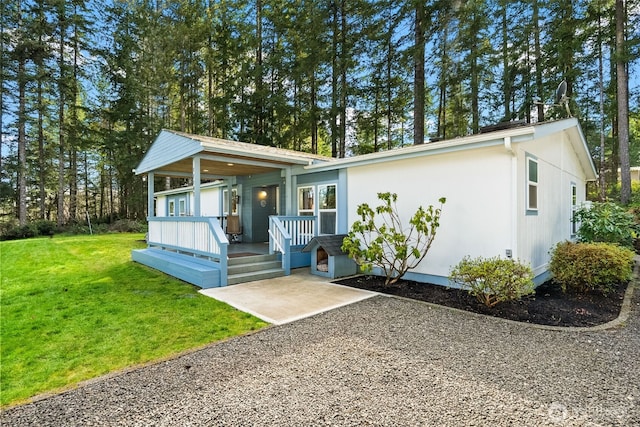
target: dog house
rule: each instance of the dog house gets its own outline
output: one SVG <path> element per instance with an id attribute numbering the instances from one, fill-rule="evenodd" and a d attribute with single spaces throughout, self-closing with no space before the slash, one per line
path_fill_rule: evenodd
<path id="1" fill-rule="evenodd" d="M 331 278 L 335 278 L 353 275 L 357 273 L 357 266 L 353 260 L 341 249 L 343 239 L 347 236 L 345 234 L 327 235 L 314 237 L 302 250 L 302 252 L 310 252 L 311 256 L 311 273 L 317 275 Z"/>

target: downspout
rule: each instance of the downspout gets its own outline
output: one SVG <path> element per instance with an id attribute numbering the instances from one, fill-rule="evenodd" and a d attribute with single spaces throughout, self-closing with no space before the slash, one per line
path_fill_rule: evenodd
<path id="1" fill-rule="evenodd" d="M 510 258 L 514 259 L 518 259 L 518 209 L 518 161 L 517 154 L 513 148 L 511 138 L 509 135 L 504 138 L 504 147 L 507 152 L 511 154 L 511 163 L 510 167 L 511 171 L 510 183 L 511 181 L 510 208 L 511 208 L 510 219 L 511 225 L 510 230 L 511 240 L 510 244 L 511 248 L 506 248 L 512 252 Z"/>

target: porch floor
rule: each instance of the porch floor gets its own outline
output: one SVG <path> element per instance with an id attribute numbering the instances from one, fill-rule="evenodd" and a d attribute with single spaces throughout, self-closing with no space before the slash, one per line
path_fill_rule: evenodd
<path id="1" fill-rule="evenodd" d="M 228 256 L 240 256 L 252 254 L 255 255 L 261 255 L 269 253 L 269 245 L 267 241 L 263 243 L 235 243 L 229 244 L 227 248 L 227 252 Z"/>
<path id="2" fill-rule="evenodd" d="M 242 311 L 249 313 L 270 323 L 277 325 L 287 323 L 372 297 L 378 293 L 352 288 L 330 283 L 329 279 L 310 274 L 308 267 L 292 270 L 291 275 L 287 276 L 238 284 L 231 286 L 205 289 L 199 290 L 202 294 L 224 302 Z"/>

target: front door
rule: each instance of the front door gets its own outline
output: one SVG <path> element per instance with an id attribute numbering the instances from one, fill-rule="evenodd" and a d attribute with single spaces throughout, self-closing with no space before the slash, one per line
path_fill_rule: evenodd
<path id="1" fill-rule="evenodd" d="M 273 186 L 267 186 L 253 187 L 252 192 L 252 238 L 253 242 L 266 242 L 269 240 L 268 231 L 269 224 L 268 220 L 269 216 L 277 214 L 277 203 L 278 185 Z"/>

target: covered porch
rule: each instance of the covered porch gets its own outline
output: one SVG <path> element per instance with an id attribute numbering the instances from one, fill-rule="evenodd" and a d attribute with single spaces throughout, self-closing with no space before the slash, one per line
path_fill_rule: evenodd
<path id="1" fill-rule="evenodd" d="M 291 274 L 290 269 L 309 265 L 309 254 L 300 251 L 318 232 L 317 217 L 312 215 L 295 216 L 295 171 L 314 163 L 332 160 L 323 157 L 285 150 L 163 130 L 136 169 L 136 174 L 145 174 L 148 187 L 148 248 L 132 252 L 133 260 L 204 288 L 216 287 Z M 192 186 L 164 191 L 174 197 L 160 200 L 157 189 L 164 177 L 188 178 Z M 203 192 L 211 192 L 213 186 L 220 203 L 203 196 Z"/>

